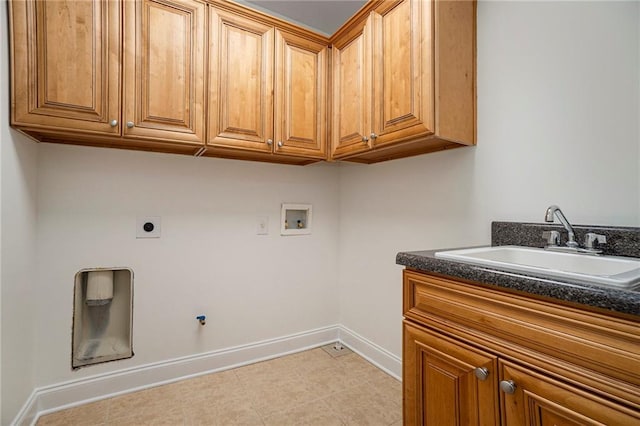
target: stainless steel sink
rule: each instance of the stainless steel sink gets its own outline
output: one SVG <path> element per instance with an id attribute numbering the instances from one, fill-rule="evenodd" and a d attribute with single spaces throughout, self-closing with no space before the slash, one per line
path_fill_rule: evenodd
<path id="1" fill-rule="evenodd" d="M 548 251 L 543 249 L 515 246 L 496 246 L 436 252 L 435 257 L 461 262 L 531 275 L 552 278 L 565 279 L 588 284 L 592 284 L 621 289 L 634 289 L 640 286 L 640 259 L 636 258 L 609 256 L 593 256 L 581 254 Z"/>

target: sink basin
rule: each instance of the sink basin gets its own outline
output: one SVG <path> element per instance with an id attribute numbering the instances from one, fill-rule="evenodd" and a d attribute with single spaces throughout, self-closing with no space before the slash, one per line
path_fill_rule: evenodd
<path id="1" fill-rule="evenodd" d="M 583 283 L 600 285 L 612 288 L 625 289 L 634 289 L 640 286 L 640 259 L 634 258 L 611 256 L 596 256 L 581 254 L 548 251 L 543 249 L 515 246 L 497 246 L 435 252 L 435 257 L 504 270 L 551 278 L 567 279 Z"/>

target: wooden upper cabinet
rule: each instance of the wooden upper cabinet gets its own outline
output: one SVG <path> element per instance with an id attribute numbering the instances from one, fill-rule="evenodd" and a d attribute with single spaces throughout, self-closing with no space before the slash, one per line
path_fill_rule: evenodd
<path id="1" fill-rule="evenodd" d="M 371 121 L 372 74 L 371 17 L 334 42 L 332 48 L 332 98 L 333 102 L 332 121 L 332 157 L 338 158 L 370 149 L 369 136 L 372 130 Z"/>
<path id="2" fill-rule="evenodd" d="M 273 144 L 273 70 L 274 30 L 272 26 L 225 11 L 210 7 L 209 80 L 209 133 L 207 145 L 212 147 L 235 148 L 271 153 Z"/>
<path id="3" fill-rule="evenodd" d="M 373 124 L 371 142 L 374 147 L 434 133 L 433 66 L 433 44 L 432 3 L 428 1 L 413 0 L 386 1 L 372 13 L 373 31 L 373 50 L 375 54 L 373 66 Z"/>
<path id="4" fill-rule="evenodd" d="M 125 1 L 124 30 L 125 38 L 123 108 L 123 132 L 126 137 L 142 137 L 169 141 L 202 144 L 205 140 L 205 107 L 206 79 L 205 69 L 206 47 L 206 4 L 195 0 L 139 0 Z"/>
<path id="5" fill-rule="evenodd" d="M 41 141 L 140 149 L 306 165 L 329 157 L 369 163 L 475 143 L 475 1 L 391 0 L 369 2 L 330 39 L 227 0 L 14 0 L 9 2 L 11 46 L 11 125 Z"/>
<path id="6" fill-rule="evenodd" d="M 499 425 L 498 396 L 496 391 L 498 380 L 497 356 L 491 354 L 434 333 L 405 321 L 404 325 L 403 374 L 404 396 L 404 410 L 403 417 L 405 425 L 444 426 L 471 425 Z M 480 370 L 479 377 L 476 376 L 476 370 Z"/>
<path id="7" fill-rule="evenodd" d="M 472 1 L 390 0 L 373 4 L 372 9 L 361 12 L 332 38 L 333 50 L 333 65 L 332 158 L 371 163 L 475 143 L 475 19 L 476 3 Z"/>
<path id="8" fill-rule="evenodd" d="M 326 158 L 326 142 L 327 52 L 328 48 L 326 44 L 307 39 L 284 31 L 276 30 L 275 53 L 274 136 L 276 153 L 299 155 L 310 157 Z"/>
<path id="9" fill-rule="evenodd" d="M 207 145 L 215 152 L 232 149 L 240 156 L 241 150 L 320 159 L 326 158 L 326 130 L 327 44 L 276 28 L 271 24 L 260 19 L 210 7 L 209 94 L 209 133 Z"/>
<path id="10" fill-rule="evenodd" d="M 37 129 L 54 129 L 59 131 L 110 134 L 119 135 L 120 57 L 120 1 L 83 0 L 60 0 L 56 1 L 9 1 L 12 36 L 12 124 Z"/>

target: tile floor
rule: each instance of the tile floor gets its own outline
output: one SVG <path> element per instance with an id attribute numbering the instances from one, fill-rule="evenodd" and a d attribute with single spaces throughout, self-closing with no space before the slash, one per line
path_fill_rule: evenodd
<path id="1" fill-rule="evenodd" d="M 42 416 L 37 422 L 38 426 L 69 425 L 243 425 L 316 425 L 321 426 L 344 425 L 402 425 L 402 396 L 401 383 L 354 353 L 333 357 L 320 348 L 307 351 L 235 369 L 203 376 L 112 398 Z"/>

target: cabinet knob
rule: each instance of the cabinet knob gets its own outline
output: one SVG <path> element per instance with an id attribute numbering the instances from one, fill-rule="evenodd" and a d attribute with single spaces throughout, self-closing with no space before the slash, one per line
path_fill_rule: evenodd
<path id="1" fill-rule="evenodd" d="M 483 381 L 487 379 L 489 375 L 489 371 L 487 368 L 481 367 L 476 367 L 474 371 L 475 376 L 480 380 Z"/>
<path id="2" fill-rule="evenodd" d="M 369 138 L 365 136 L 362 137 L 362 142 L 365 143 L 367 143 L 369 140 Z"/>
<path id="3" fill-rule="evenodd" d="M 277 146 L 280 148 L 284 146 L 282 145 L 284 145 L 282 141 L 278 141 Z"/>
<path id="4" fill-rule="evenodd" d="M 273 140 L 271 139 L 267 139 L 266 142 L 267 145 L 271 146 L 273 144 Z"/>
<path id="5" fill-rule="evenodd" d="M 500 382 L 500 388 L 504 393 L 509 394 L 514 394 L 516 390 L 517 387 L 515 383 L 511 380 L 504 380 Z"/>
<path id="6" fill-rule="evenodd" d="M 128 121 L 126 124 L 127 128 L 132 128 L 134 127 L 134 123 L 132 121 Z"/>
<path id="7" fill-rule="evenodd" d="M 370 135 L 370 139 L 373 140 L 377 139 L 378 135 L 374 133 L 371 133 Z"/>
<path id="8" fill-rule="evenodd" d="M 109 123 L 111 127 L 117 127 L 118 123 L 118 120 L 114 119 L 109 122 Z"/>

